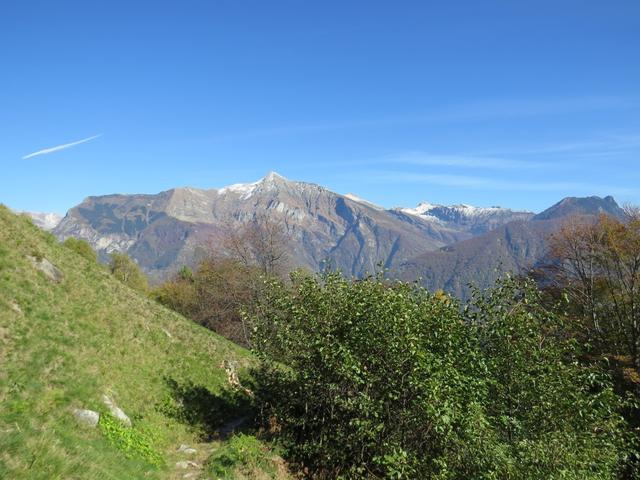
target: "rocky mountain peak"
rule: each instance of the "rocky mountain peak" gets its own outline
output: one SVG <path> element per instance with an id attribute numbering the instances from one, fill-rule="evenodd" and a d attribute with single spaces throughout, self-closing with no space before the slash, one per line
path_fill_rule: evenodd
<path id="1" fill-rule="evenodd" d="M 260 180 L 260 183 L 273 183 L 281 181 L 288 182 L 286 181 L 290 181 L 283 176 L 274 171 L 269 171 L 267 175 Z"/>
<path id="2" fill-rule="evenodd" d="M 266 176 L 252 183 L 241 183 L 229 185 L 216 190 L 219 195 L 225 195 L 230 193 L 239 195 L 241 200 L 249 198 L 257 191 L 273 190 L 283 186 L 291 186 L 299 183 L 288 179 L 274 171 L 270 171 Z"/>
<path id="3" fill-rule="evenodd" d="M 534 217 L 535 220 L 549 220 L 576 215 L 593 215 L 606 214 L 618 218 L 624 218 L 623 211 L 612 196 L 607 196 L 603 198 L 598 196 L 591 196 L 589 197 L 567 197 Z"/>

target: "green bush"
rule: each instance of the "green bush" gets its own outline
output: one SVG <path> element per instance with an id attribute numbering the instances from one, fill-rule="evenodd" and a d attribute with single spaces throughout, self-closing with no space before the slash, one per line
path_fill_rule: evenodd
<path id="1" fill-rule="evenodd" d="M 297 278 L 293 290 L 273 280 L 254 317 L 254 346 L 263 366 L 254 373 L 257 382 L 256 397 L 264 421 L 281 434 L 291 460 L 318 478 L 530 479 L 535 478 L 597 479 L 614 477 L 626 453 L 618 402 L 605 377 L 575 363 L 571 344 L 563 341 L 553 328 L 555 319 L 536 305 L 536 293 L 527 285 L 522 286 L 508 280 L 463 312 L 457 303 L 445 295 L 434 295 L 406 283 L 387 284 L 378 277 L 352 282 L 334 273 L 318 278 Z"/>
<path id="2" fill-rule="evenodd" d="M 62 243 L 65 247 L 77 253 L 88 260 L 92 262 L 97 262 L 97 253 L 93 249 L 88 242 L 82 239 L 78 239 L 73 237 L 69 237 Z"/>
<path id="3" fill-rule="evenodd" d="M 125 254 L 121 253 L 112 253 L 109 267 L 111 272 L 116 278 L 132 288 L 143 293 L 148 291 L 148 281 L 146 276 L 135 262 L 135 261 Z"/>

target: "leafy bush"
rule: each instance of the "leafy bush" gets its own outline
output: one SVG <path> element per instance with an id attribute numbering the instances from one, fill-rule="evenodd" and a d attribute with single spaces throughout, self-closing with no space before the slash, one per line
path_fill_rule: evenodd
<path id="1" fill-rule="evenodd" d="M 136 263 L 130 257 L 125 254 L 119 253 L 112 253 L 109 267 L 112 274 L 118 279 L 135 290 L 142 292 L 146 292 L 148 289 L 148 282 L 147 278 Z"/>
<path id="2" fill-rule="evenodd" d="M 69 237 L 62 243 L 65 247 L 77 253 L 88 260 L 92 262 L 97 262 L 97 253 L 93 249 L 88 242 L 82 239 L 78 239 L 73 237 Z"/>
<path id="3" fill-rule="evenodd" d="M 624 405 L 612 388 L 610 378 L 602 370 L 578 364 L 576 343 L 564 334 L 566 330 L 560 319 L 542 307 L 540 292 L 530 282 L 505 278 L 489 291 L 482 294 L 475 292 L 474 301 L 466 310 L 468 321 L 481 349 L 486 369 L 482 379 L 489 391 L 484 406 L 486 418 L 496 435 L 496 444 L 506 455 L 495 462 L 501 477 L 525 479 L 534 478 L 615 478 L 629 452 L 625 436 L 625 423 L 620 414 Z"/>
<path id="4" fill-rule="evenodd" d="M 318 278 L 297 278 L 293 290 L 273 280 L 254 317 L 254 344 L 263 366 L 254 373 L 258 386 L 256 396 L 264 421 L 281 434 L 291 459 L 317 478 L 427 478 L 439 479 L 476 478 L 498 479 L 563 478 L 571 479 L 614 478 L 626 452 L 618 403 L 605 377 L 575 363 L 571 344 L 560 339 L 554 328 L 555 318 L 539 307 L 532 287 L 507 280 L 486 296 L 479 298 L 464 314 L 457 303 L 445 295 L 433 295 L 408 283 L 385 283 L 380 277 L 351 282 L 334 273 Z"/>

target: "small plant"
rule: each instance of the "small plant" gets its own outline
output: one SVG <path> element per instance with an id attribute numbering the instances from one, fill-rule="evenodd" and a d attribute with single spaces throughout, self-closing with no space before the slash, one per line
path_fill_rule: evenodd
<path id="1" fill-rule="evenodd" d="M 164 464 L 164 458 L 158 451 L 153 448 L 153 441 L 152 436 L 149 431 L 144 431 L 134 428 L 125 426 L 109 414 L 103 414 L 100 418 L 99 425 L 102 432 L 116 448 L 124 453 L 127 458 L 136 458 L 144 460 L 153 465 L 159 467 Z"/>

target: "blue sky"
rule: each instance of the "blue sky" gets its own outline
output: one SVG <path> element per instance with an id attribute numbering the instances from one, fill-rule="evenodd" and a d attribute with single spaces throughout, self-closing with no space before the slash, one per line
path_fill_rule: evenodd
<path id="1" fill-rule="evenodd" d="M 208 188 L 253 181 L 274 170 L 290 178 L 322 184 L 341 193 L 351 192 L 385 206 L 412 206 L 421 201 L 509 206 L 539 211 L 565 196 L 614 195 L 619 202 L 640 203 L 640 4 L 637 0 L 527 1 L 247 1 L 243 0 L 67 1 L 6 0 L 0 3 L 0 201 L 16 209 L 64 212 L 87 196 L 111 193 L 152 193 L 183 185 Z M 52 151 L 23 159 L 46 148 Z"/>

